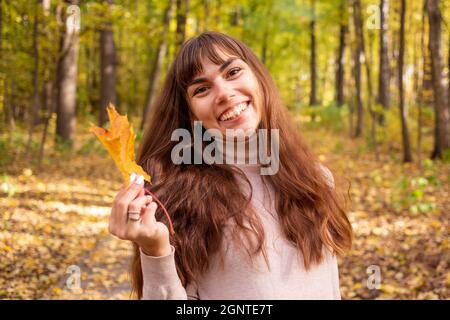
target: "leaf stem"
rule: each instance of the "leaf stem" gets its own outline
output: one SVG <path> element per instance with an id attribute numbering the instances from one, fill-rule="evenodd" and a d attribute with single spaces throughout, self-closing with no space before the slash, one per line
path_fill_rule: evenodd
<path id="1" fill-rule="evenodd" d="M 144 188 L 145 192 L 146 193 L 148 194 L 157 202 L 164 212 L 165 213 L 169 223 L 169 228 L 171 236 L 172 235 L 175 233 L 171 219 L 169 214 L 165 207 L 157 197 L 150 191 L 146 188 Z"/>

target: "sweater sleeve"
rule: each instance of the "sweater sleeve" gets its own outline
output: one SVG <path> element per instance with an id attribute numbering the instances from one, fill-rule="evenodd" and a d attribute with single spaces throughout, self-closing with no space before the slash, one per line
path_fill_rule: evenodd
<path id="1" fill-rule="evenodd" d="M 333 289 L 333 299 L 337 300 L 341 300 L 340 284 L 339 277 L 338 265 L 336 256 L 333 253 L 332 260 L 331 268 L 332 273 Z"/>
<path id="2" fill-rule="evenodd" d="M 175 249 L 171 244 L 171 252 L 168 256 L 157 257 L 149 256 L 140 251 L 142 272 L 143 274 L 143 300 L 184 300 L 199 299 L 196 284 L 191 284 L 184 288 L 177 273 L 175 262 Z"/>

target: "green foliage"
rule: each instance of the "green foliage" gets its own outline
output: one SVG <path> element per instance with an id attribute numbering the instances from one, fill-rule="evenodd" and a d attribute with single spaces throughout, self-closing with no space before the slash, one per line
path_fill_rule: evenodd
<path id="1" fill-rule="evenodd" d="M 0 134 L 0 168 L 4 168 L 13 163 L 15 159 L 19 154 L 19 153 L 24 151 L 24 147 L 26 144 L 26 136 L 20 128 L 18 128 L 14 131 Z"/>
<path id="2" fill-rule="evenodd" d="M 333 103 L 329 105 L 307 106 L 300 106 L 300 112 L 302 119 L 307 126 L 311 128 L 320 126 L 325 128 L 334 132 L 342 132 L 346 127 L 348 112 L 346 105 L 339 107 Z"/>
<path id="3" fill-rule="evenodd" d="M 392 205 L 398 210 L 407 209 L 412 215 L 425 214 L 433 211 L 437 209 L 435 202 L 427 200 L 430 197 L 426 197 L 434 188 L 438 188 L 442 185 L 437 177 L 437 168 L 432 160 L 427 159 L 423 165 L 424 168 L 423 175 L 417 176 L 411 176 L 403 175 L 398 178 L 394 184 L 392 196 Z"/>
<path id="4" fill-rule="evenodd" d="M 443 152 L 443 156 L 442 159 L 444 163 L 450 163 L 450 148 L 446 148 Z"/>
<path id="5" fill-rule="evenodd" d="M 344 149 L 344 145 L 343 143 L 339 141 L 339 142 L 336 143 L 334 148 L 334 152 L 339 153 L 341 153 Z"/>
<path id="6" fill-rule="evenodd" d="M 348 131 L 349 107 L 336 108 L 333 104 L 335 99 L 336 57 L 339 44 L 339 23 L 347 24 L 351 31 L 347 35 L 347 47 L 345 53 L 345 97 L 348 102 L 354 94 L 354 84 L 351 80 L 352 50 L 354 39 L 351 5 L 347 0 L 343 13 L 340 9 L 341 1 L 316 0 L 314 16 L 311 1 L 295 0 L 247 0 L 213 1 L 191 0 L 186 25 L 187 39 L 207 30 L 216 30 L 227 33 L 244 41 L 264 62 L 275 82 L 286 105 L 297 113 L 301 109 L 302 122 L 310 126 L 324 126 L 334 132 Z M 103 1 L 82 1 L 80 5 L 81 15 L 80 46 L 78 65 L 77 104 L 77 118 L 82 120 L 91 115 L 96 120 L 100 106 L 100 54 L 99 31 L 111 24 L 117 51 L 116 78 L 118 109 L 133 116 L 140 117 L 147 98 L 149 77 L 163 31 L 162 16 L 168 1 L 138 1 L 125 0 L 115 1 L 110 5 Z M 48 13 L 44 13 L 41 3 L 19 0 L 2 4 L 2 58 L 0 72 L 0 94 L 0 112 L 4 112 L 6 99 L 16 109 L 16 122 L 24 122 L 32 101 L 34 61 L 33 50 L 33 24 L 37 13 L 40 24 L 38 39 L 39 65 L 38 76 L 42 101 L 44 81 L 55 81 L 60 41 L 66 5 L 60 1 L 52 1 Z M 398 111 L 395 82 L 391 81 L 391 108 L 387 111 L 375 102 L 373 108 L 378 113 L 383 113 L 386 119 L 384 127 L 378 127 L 376 138 L 377 142 L 396 152 L 401 148 L 401 129 Z M 371 81 L 374 101 L 377 93 L 379 35 L 377 30 L 363 28 L 367 40 L 366 49 L 372 72 L 372 79 L 366 79 L 364 67 L 362 77 L 362 94 L 365 116 L 364 129 L 369 149 L 374 150 L 370 133 L 370 116 L 367 109 L 367 83 Z M 405 66 L 413 66 L 418 63 L 413 59 L 420 50 L 418 38 L 420 31 L 422 7 L 419 3 L 412 2 L 407 9 L 411 16 L 411 25 L 407 28 Z M 411 141 L 417 135 L 418 100 L 414 85 L 414 75 L 409 68 L 405 76 L 405 90 Z M 310 22 L 314 17 L 316 25 L 317 67 L 317 88 L 319 104 L 313 108 L 307 107 L 311 88 L 310 73 L 311 45 Z M 434 124 L 434 112 L 432 107 L 424 105 L 421 109 L 423 122 L 422 129 L 424 150 L 429 151 Z M 166 56 L 163 63 L 161 83 L 176 51 L 174 42 L 177 24 L 176 15 L 172 14 L 168 36 L 169 41 Z M 368 21 L 368 6 L 374 4 L 367 0 L 361 0 L 363 21 Z M 388 25 L 398 25 L 398 14 L 390 14 Z M 448 20 L 448 5 L 441 4 L 444 21 Z M 450 161 L 449 151 L 445 151 L 443 161 Z M 398 4 L 392 4 L 391 12 L 398 12 Z M 448 39 L 448 30 L 443 28 L 443 39 Z M 396 66 L 396 61 L 391 62 L 392 69 Z M 64 13 L 60 18 L 57 12 Z"/>
<path id="7" fill-rule="evenodd" d="M 12 158 L 10 153 L 8 149 L 7 141 L 3 140 L 0 140 L 0 154 L 2 155 L 0 158 L 0 167 L 6 166 L 11 160 Z"/>
<path id="8" fill-rule="evenodd" d="M 95 136 L 94 136 L 85 140 L 85 141 L 77 151 L 77 154 L 86 156 L 87 155 L 97 154 L 99 155 L 106 156 L 107 152 Z"/>
<path id="9" fill-rule="evenodd" d="M 74 145 L 73 141 L 64 139 L 58 136 L 56 136 L 55 139 L 55 151 L 62 156 L 70 154 L 72 151 L 73 143 Z"/>
<path id="10" fill-rule="evenodd" d="M 143 132 L 145 131 L 142 130 L 140 130 L 136 132 L 136 137 L 135 144 L 138 145 L 139 145 L 141 141 L 143 136 Z"/>

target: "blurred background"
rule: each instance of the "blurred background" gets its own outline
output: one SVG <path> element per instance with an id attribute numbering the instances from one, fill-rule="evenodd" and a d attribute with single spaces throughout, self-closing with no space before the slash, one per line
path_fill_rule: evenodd
<path id="1" fill-rule="evenodd" d="M 137 145 L 142 134 L 144 116 L 149 112 L 170 64 L 183 41 L 206 30 L 222 31 L 245 42 L 269 69 L 294 120 L 322 162 L 333 171 L 342 192 L 349 194 L 348 213 L 355 231 L 354 247 L 348 256 L 339 260 L 341 289 L 343 299 L 449 299 L 450 125 L 450 70 L 450 2 L 435 0 L 214 0 L 118 1 L 0 0 L 0 299 L 128 299 L 130 291 L 128 271 L 130 244 L 108 235 L 108 218 L 112 201 L 121 184 L 121 177 L 113 162 L 94 135 L 88 132 L 90 122 L 107 128 L 106 105 L 111 101 L 122 114 L 127 114 L 137 135 Z"/>

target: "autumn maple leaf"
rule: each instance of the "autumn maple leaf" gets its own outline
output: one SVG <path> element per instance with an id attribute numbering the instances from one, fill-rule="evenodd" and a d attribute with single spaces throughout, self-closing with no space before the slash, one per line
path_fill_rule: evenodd
<path id="1" fill-rule="evenodd" d="M 109 104 L 107 108 L 110 124 L 110 130 L 92 125 L 90 129 L 97 137 L 106 148 L 113 159 L 121 174 L 126 185 L 129 185 L 129 176 L 134 173 L 144 176 L 144 180 L 151 182 L 151 178 L 135 161 L 135 155 L 134 144 L 136 136 L 133 131 L 133 129 L 129 124 L 127 116 L 123 116 L 118 113 L 113 105 Z"/>
<path id="2" fill-rule="evenodd" d="M 111 156 L 122 175 L 124 182 L 128 187 L 129 183 L 129 176 L 133 173 L 135 173 L 143 176 L 146 181 L 151 182 L 151 177 L 135 161 L 134 141 L 136 137 L 126 115 L 124 116 L 120 115 L 112 104 L 108 105 L 107 110 L 110 122 L 110 130 L 99 127 L 92 124 L 90 129 L 97 137 L 106 148 Z M 172 235 L 174 232 L 173 226 L 169 214 L 164 206 L 154 194 L 144 187 L 145 193 L 151 195 L 153 199 L 158 203 L 166 215 L 169 223 L 169 229 Z"/>

